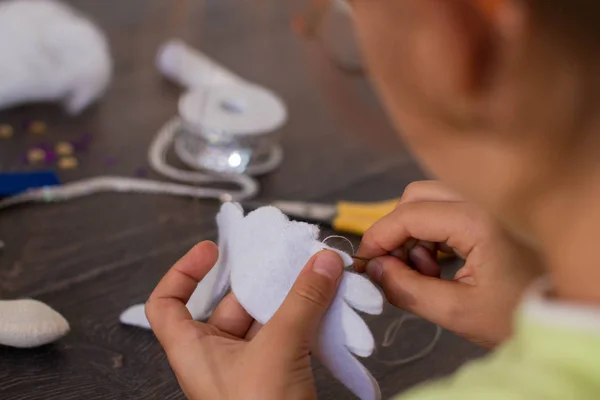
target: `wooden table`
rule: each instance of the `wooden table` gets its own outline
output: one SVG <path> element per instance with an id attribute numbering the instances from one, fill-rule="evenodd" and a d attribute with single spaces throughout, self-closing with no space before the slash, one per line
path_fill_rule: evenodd
<path id="1" fill-rule="evenodd" d="M 114 81 L 102 102 L 75 119 L 68 117 L 56 106 L 31 106 L 0 112 L 0 123 L 10 123 L 19 128 L 25 120 L 44 120 L 50 128 L 45 136 L 34 136 L 20 129 L 13 139 L 0 141 L 0 171 L 12 171 L 33 169 L 22 162 L 22 156 L 32 145 L 77 139 L 86 134 L 94 137 L 90 147 L 80 158 L 80 168 L 59 173 L 64 181 L 105 174 L 133 176 L 139 168 L 147 168 L 146 153 L 151 139 L 159 127 L 175 113 L 180 89 L 162 80 L 153 65 L 157 46 L 172 36 L 181 37 L 242 76 L 273 89 L 284 98 L 290 110 L 290 122 L 281 130 L 287 159 L 278 171 L 262 179 L 262 198 L 318 201 L 349 200 L 378 200 L 400 195 L 405 185 L 423 176 L 397 139 L 365 78 L 337 70 L 319 44 L 300 37 L 289 27 L 293 16 L 304 7 L 301 1 L 245 0 L 176 1 L 164 0 L 72 0 L 77 6 L 92 15 L 109 36 L 116 65 Z M 69 320 L 72 332 L 57 344 L 32 351 L 0 348 L 0 400 L 48 399 L 179 399 L 183 397 L 161 349 L 152 333 L 119 325 L 118 316 L 127 306 L 144 301 L 165 271 L 197 241 L 216 238 L 214 218 L 218 203 L 160 196 L 104 194 L 62 204 L 29 206 L 0 213 L 0 238 L 7 246 L 0 256 L 0 298 L 34 297 L 51 305 Z M 372 357 L 364 362 L 381 384 L 384 399 L 428 379 L 448 374 L 468 359 L 480 355 L 483 351 L 446 332 L 432 354 L 419 362 L 394 368 Z M 394 347 L 378 355 L 390 359 L 413 353 L 425 344 L 434 332 L 432 326 L 422 322 L 407 324 Z M 317 366 L 318 387 L 321 399 L 344 399 L 353 397 L 322 368 Z M 389 307 L 381 317 L 367 318 L 380 344 L 387 326 L 402 313 Z"/>

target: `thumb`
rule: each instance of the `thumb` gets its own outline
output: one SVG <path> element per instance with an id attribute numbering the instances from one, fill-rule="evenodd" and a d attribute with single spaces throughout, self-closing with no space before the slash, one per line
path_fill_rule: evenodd
<path id="1" fill-rule="evenodd" d="M 313 257 L 307 264 L 299 276 L 287 297 L 277 312 L 264 327 L 259 334 L 276 346 L 281 343 L 281 348 L 288 348 L 297 350 L 298 346 L 305 348 L 307 355 L 310 350 L 311 344 L 317 333 L 323 318 L 335 296 L 340 283 L 343 272 L 343 262 L 337 254 L 331 251 L 322 251 Z"/>
<path id="2" fill-rule="evenodd" d="M 412 269 L 399 259 L 392 256 L 383 256 L 370 261 L 367 266 L 367 272 L 370 278 L 382 288 L 388 301 L 395 306 L 419 316 L 431 322 L 449 329 L 459 323 L 468 308 L 470 296 L 475 287 L 455 281 L 448 281 L 424 275 Z"/>

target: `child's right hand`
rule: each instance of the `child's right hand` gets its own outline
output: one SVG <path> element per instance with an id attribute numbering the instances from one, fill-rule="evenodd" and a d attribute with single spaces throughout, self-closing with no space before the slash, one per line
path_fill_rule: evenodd
<path id="1" fill-rule="evenodd" d="M 508 338 L 512 332 L 513 315 L 523 292 L 533 279 L 541 273 L 541 263 L 537 254 L 516 240 L 501 227 L 499 223 L 472 204 L 463 200 L 438 182 L 417 182 L 408 187 L 396 209 L 377 223 L 365 234 L 357 256 L 373 260 L 367 265 L 358 266 L 359 273 L 366 270 L 373 281 L 382 287 L 388 300 L 394 305 L 413 313 L 486 347 L 494 347 Z M 452 249 L 465 260 L 465 265 L 456 274 L 453 281 L 439 279 L 439 269 L 435 257 L 437 249 Z M 415 269 L 410 268 L 405 262 L 407 253 Z"/>

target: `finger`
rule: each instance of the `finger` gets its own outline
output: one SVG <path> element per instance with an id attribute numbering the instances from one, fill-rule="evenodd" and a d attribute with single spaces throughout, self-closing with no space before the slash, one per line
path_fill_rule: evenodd
<path id="1" fill-rule="evenodd" d="M 450 329 L 457 324 L 461 317 L 461 311 L 467 303 L 472 287 L 457 282 L 447 281 L 436 278 L 425 276 L 413 270 L 397 258 L 389 256 L 384 256 L 371 261 L 367 267 L 367 271 L 371 279 L 381 287 L 390 303 L 402 309 L 406 310 L 443 327 Z"/>
<path id="2" fill-rule="evenodd" d="M 415 270 L 426 276 L 439 278 L 441 274 L 441 269 L 434 254 L 436 253 L 421 245 L 419 245 L 412 249 L 409 253 L 409 259 L 413 266 L 414 266 Z"/>
<path id="3" fill-rule="evenodd" d="M 426 241 L 420 241 L 412 238 L 399 248 L 388 253 L 413 267 L 414 262 L 419 262 L 419 264 L 414 266 L 418 270 L 426 275 L 433 276 L 439 276 L 436 272 L 439 268 L 437 261 L 437 248 L 442 246 L 439 244 Z M 364 273 L 367 263 L 366 261 L 357 260 L 354 264 L 354 269 L 361 273 Z M 426 251 L 432 256 L 425 259 L 422 253 L 424 249 Z M 412 254 L 415 248 L 419 248 L 416 255 Z M 428 261 L 430 257 L 433 261 Z"/>
<path id="4" fill-rule="evenodd" d="M 430 202 L 420 202 L 403 204 L 377 222 L 366 232 L 356 255 L 365 259 L 371 259 L 385 255 L 401 247 L 409 240 L 413 239 L 439 243 L 445 243 L 466 257 L 483 234 L 481 228 L 481 216 L 474 211 L 473 207 L 466 203 Z"/>
<path id="5" fill-rule="evenodd" d="M 259 332 L 262 328 L 264 326 L 257 321 L 254 321 L 245 336 L 246 340 L 252 340 Z"/>
<path id="6" fill-rule="evenodd" d="M 440 243 L 439 245 L 439 249 L 442 253 L 449 254 L 454 254 L 454 249 L 453 249 L 445 243 Z"/>
<path id="7" fill-rule="evenodd" d="M 460 202 L 465 200 L 459 194 L 449 188 L 444 184 L 438 181 L 420 181 L 414 182 L 408 185 L 405 190 L 398 205 L 414 202 L 432 201 L 443 202 L 443 201 L 450 202 Z"/>
<path id="8" fill-rule="evenodd" d="M 463 267 L 459 269 L 456 273 L 454 277 L 454 280 L 465 284 L 474 285 L 476 284 L 476 282 L 473 269 L 468 266 L 463 266 Z"/>
<path id="9" fill-rule="evenodd" d="M 322 251 L 310 260 L 298 278 L 284 302 L 277 312 L 258 334 L 257 338 L 261 336 L 280 348 L 288 348 L 293 352 L 300 347 L 308 353 L 313 340 L 320 325 L 322 319 L 334 298 L 340 283 L 343 270 L 343 263 L 341 259 L 336 253 L 329 251 Z"/>
<path id="10" fill-rule="evenodd" d="M 172 344 L 177 342 L 178 328 L 181 322 L 193 319 L 187 308 L 186 304 L 199 283 L 216 263 L 218 256 L 217 246 L 211 242 L 201 242 L 193 248 L 170 269 L 157 286 L 147 302 L 146 309 L 146 315 L 155 334 L 165 348 Z"/>
<path id="11" fill-rule="evenodd" d="M 210 326 L 211 324 L 221 331 L 236 337 L 241 338 L 245 337 L 251 326 L 254 320 L 245 310 L 240 304 L 234 294 L 230 293 L 225 297 L 217 307 L 207 322 Z"/>

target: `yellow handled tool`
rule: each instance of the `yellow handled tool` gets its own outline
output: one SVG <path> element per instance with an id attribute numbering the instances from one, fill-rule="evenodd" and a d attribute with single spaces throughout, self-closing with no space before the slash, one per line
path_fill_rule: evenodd
<path id="1" fill-rule="evenodd" d="M 337 205 L 337 212 L 331 224 L 336 231 L 358 235 L 363 235 L 376 222 L 393 211 L 400 200 L 393 200 L 376 203 L 365 203 L 339 202 Z"/>

